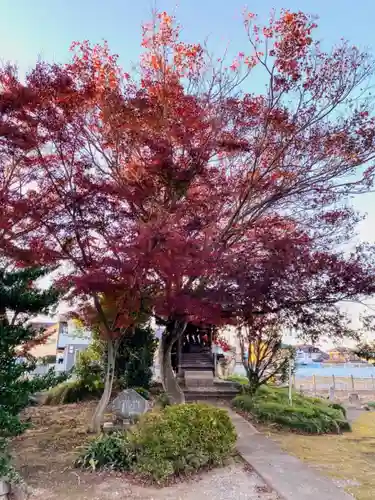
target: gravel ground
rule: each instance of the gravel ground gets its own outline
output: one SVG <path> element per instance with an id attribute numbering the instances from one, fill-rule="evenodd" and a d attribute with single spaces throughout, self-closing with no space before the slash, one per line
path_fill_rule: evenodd
<path id="1" fill-rule="evenodd" d="M 35 489 L 29 500 L 124 500 L 230 500 L 278 500 L 277 495 L 269 490 L 262 480 L 252 471 L 247 470 L 243 464 L 237 463 L 230 466 L 204 473 L 199 477 L 187 482 L 182 482 L 166 488 L 154 488 L 137 486 L 117 477 L 103 477 L 101 482 L 97 480 L 90 484 L 84 480 L 78 486 L 72 478 L 71 488 L 52 492 L 41 488 Z"/>
<path id="2" fill-rule="evenodd" d="M 229 467 L 209 472 L 196 482 L 192 483 L 184 483 L 155 492 L 139 492 L 140 496 L 134 496 L 134 499 L 145 500 L 198 500 L 202 499 L 211 500 L 276 500 L 277 496 L 268 489 L 260 478 L 253 471 L 249 471 L 241 464 L 237 464 Z"/>

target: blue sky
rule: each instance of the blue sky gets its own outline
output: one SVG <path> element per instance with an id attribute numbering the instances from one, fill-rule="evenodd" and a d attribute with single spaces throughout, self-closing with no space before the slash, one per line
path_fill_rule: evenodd
<path id="1" fill-rule="evenodd" d="M 149 19 L 154 5 L 160 10 L 175 11 L 184 28 L 186 38 L 195 41 L 202 41 L 209 35 L 212 47 L 218 51 L 229 42 L 235 53 L 244 49 L 244 35 L 241 26 L 241 11 L 246 4 L 245 0 L 220 1 L 216 0 L 105 0 L 0 0 L 0 41 L 2 59 L 17 60 L 22 69 L 29 67 L 39 55 L 44 58 L 61 62 L 67 58 L 69 44 L 74 40 L 88 39 L 94 42 L 107 39 L 113 51 L 119 53 L 123 64 L 127 66 L 130 61 L 136 61 L 139 54 L 140 24 Z M 249 9 L 259 14 L 265 20 L 272 7 L 279 8 L 301 9 L 319 15 L 319 37 L 331 44 L 341 37 L 348 38 L 356 45 L 372 47 L 375 52 L 375 40 L 373 36 L 373 21 L 375 13 L 375 3 L 369 0 L 361 0 L 353 9 L 353 2 L 348 0 L 298 0 L 255 0 L 248 3 Z"/>
<path id="2" fill-rule="evenodd" d="M 220 55 L 229 42 L 230 53 L 237 54 L 240 50 L 246 52 L 246 41 L 241 22 L 241 11 L 246 4 L 245 0 L 156 0 L 0 0 L 0 59 L 17 63 L 22 74 L 31 67 L 39 57 L 50 61 L 63 62 L 69 58 L 69 47 L 72 41 L 88 39 L 93 42 L 99 42 L 104 39 L 108 41 L 112 51 L 119 54 L 122 65 L 128 70 L 138 59 L 140 51 L 140 24 L 150 19 L 153 7 L 175 13 L 184 28 L 184 38 L 190 42 L 204 41 L 208 35 L 210 48 Z M 261 19 L 267 19 L 268 14 L 273 7 L 279 9 L 283 7 L 313 13 L 319 16 L 319 25 L 318 36 L 324 44 L 331 45 L 343 37 L 360 47 L 369 49 L 375 54 L 374 20 L 375 16 L 375 2 L 370 0 L 361 0 L 354 4 L 352 0 L 283 0 L 254 0 L 247 3 L 250 10 L 257 13 Z M 371 193 L 355 200 L 355 204 L 358 209 L 369 214 L 367 220 L 360 225 L 359 231 L 361 240 L 375 241 L 375 194 Z"/>

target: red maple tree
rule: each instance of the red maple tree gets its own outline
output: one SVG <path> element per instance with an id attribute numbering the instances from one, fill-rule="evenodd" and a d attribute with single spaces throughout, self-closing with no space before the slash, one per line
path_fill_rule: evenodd
<path id="1" fill-rule="evenodd" d="M 325 53 L 312 38 L 315 22 L 302 12 L 281 11 L 280 17 L 272 16 L 268 26 L 260 28 L 254 15 L 245 13 L 245 26 L 249 39 L 248 47 L 226 66 L 223 60 L 215 63 L 202 46 L 181 41 L 180 28 L 169 14 L 159 12 L 150 24 L 143 27 L 143 53 L 138 80 L 123 72 L 106 45 L 74 44 L 72 61 L 64 66 L 41 63 L 28 75 L 25 84 L 14 83 L 26 93 L 38 97 L 37 106 L 22 105 L 28 116 L 9 113 L 8 123 L 25 131 L 34 140 L 16 167 L 17 176 L 26 179 L 14 200 L 14 192 L 6 186 L 1 195 L 17 224 L 9 228 L 13 254 L 27 254 L 40 264 L 63 263 L 65 276 L 59 283 L 93 306 L 101 321 L 103 334 L 111 345 L 132 328 L 144 304 L 167 326 L 160 348 L 163 384 L 174 402 L 184 399 L 173 373 L 170 358 L 172 347 L 190 320 L 218 324 L 242 321 L 243 315 L 279 313 L 316 335 L 321 325 L 336 324 L 335 333 L 345 332 L 343 320 L 334 304 L 343 299 L 355 300 L 373 292 L 373 249 L 360 248 L 351 255 L 337 252 L 339 247 L 349 241 L 358 218 L 348 202 L 351 195 L 367 191 L 373 183 L 374 118 L 371 114 L 371 99 L 362 90 L 375 69 L 370 57 L 344 42 Z M 244 91 L 256 68 L 258 79 L 263 75 L 266 90 L 260 95 Z M 101 301 L 104 296 L 115 296 L 117 314 L 109 320 Z M 12 160 L 9 153 L 2 161 L 2 168 Z M 109 397 L 108 386 L 101 404 Z"/>

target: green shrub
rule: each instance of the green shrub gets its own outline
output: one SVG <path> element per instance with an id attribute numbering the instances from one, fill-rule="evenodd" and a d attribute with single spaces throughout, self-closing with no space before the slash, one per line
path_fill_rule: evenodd
<path id="1" fill-rule="evenodd" d="M 79 380 L 71 380 L 56 386 L 48 391 L 44 404 L 49 405 L 56 405 L 73 403 L 95 399 L 101 396 L 103 389 L 103 385 L 99 385 L 95 388 L 86 385 L 85 381 Z"/>
<path id="2" fill-rule="evenodd" d="M 170 406 L 159 412 L 151 412 L 143 416 L 133 432 L 132 441 L 137 451 L 137 459 L 134 465 L 134 471 L 145 477 L 158 481 L 163 481 L 173 475 L 191 473 L 205 466 L 220 464 L 231 452 L 236 440 L 235 430 L 228 414 L 225 410 L 202 404 L 195 403 Z"/>
<path id="3" fill-rule="evenodd" d="M 100 362 L 100 354 L 95 345 L 87 347 L 89 348 L 84 351 L 80 352 L 78 356 L 77 362 L 74 368 L 74 372 L 78 380 L 90 391 L 95 391 L 103 387 L 104 383 L 104 370 L 102 365 Z"/>
<path id="4" fill-rule="evenodd" d="M 273 423 L 298 431 L 317 434 L 339 432 L 350 430 L 350 426 L 346 419 L 345 410 L 339 405 L 334 406 L 329 404 L 324 400 L 315 398 L 309 398 L 296 393 L 293 394 L 293 405 L 289 404 L 287 389 L 281 388 L 274 388 L 263 386 L 257 392 L 254 396 L 243 394 L 234 398 L 233 403 L 234 407 L 250 414 L 258 421 Z"/>
<path id="5" fill-rule="evenodd" d="M 56 373 L 55 368 L 50 368 L 46 374 L 42 375 L 37 375 L 33 376 L 30 382 L 33 393 L 45 391 L 52 388 L 57 386 L 66 381 L 70 378 L 71 374 L 72 373 L 68 372 Z"/>
<path id="6" fill-rule="evenodd" d="M 101 468 L 109 468 L 119 470 L 130 470 L 135 459 L 135 454 L 126 433 L 122 432 L 115 432 L 110 434 L 102 434 L 93 439 L 84 447 L 82 452 L 76 461 L 75 465 L 79 467 L 95 470 Z"/>
<path id="7" fill-rule="evenodd" d="M 45 404 L 50 405 L 66 404 L 100 398 L 104 387 L 104 377 L 103 368 L 99 361 L 100 354 L 91 345 L 88 349 L 79 353 L 78 359 L 73 371 L 76 378 L 74 380 L 70 380 L 60 383 L 48 391 L 47 396 L 45 400 Z M 69 378 L 72 375 L 68 374 Z"/>
<path id="8" fill-rule="evenodd" d="M 371 401 L 373 402 L 368 402 L 367 405 L 368 406 L 371 408 L 375 408 L 375 402 Z"/>
<path id="9" fill-rule="evenodd" d="M 237 383 L 243 385 L 249 385 L 249 381 L 247 377 L 246 376 L 236 375 L 232 375 L 228 377 L 227 376 L 226 380 Z"/>
<path id="10" fill-rule="evenodd" d="M 158 395 L 155 399 L 155 406 L 161 408 L 165 408 L 165 407 L 170 405 L 170 400 L 168 395 L 166 392 L 162 392 L 158 394 Z"/>
<path id="11" fill-rule="evenodd" d="M 158 395 L 164 392 L 163 386 L 161 382 L 156 381 L 152 381 L 150 385 L 150 389 L 149 390 L 150 394 L 154 395 Z"/>
<path id="12" fill-rule="evenodd" d="M 37 360 L 41 362 L 41 364 L 45 364 L 46 365 L 51 364 L 55 364 L 57 356 L 55 355 L 46 355 L 46 356 L 38 358 Z"/>
<path id="13" fill-rule="evenodd" d="M 329 406 L 330 407 L 337 410 L 341 411 L 345 418 L 346 418 L 347 415 L 346 410 L 343 406 L 337 403 L 330 403 Z"/>
<path id="14" fill-rule="evenodd" d="M 235 430 L 226 411 L 203 404 L 182 404 L 168 407 L 160 411 L 152 411 L 142 416 L 140 420 L 128 433 L 120 432 L 105 435 L 101 435 L 88 443 L 77 460 L 76 465 L 85 468 L 97 469 L 101 467 L 124 470 L 130 470 L 145 478 L 158 482 L 162 482 L 173 476 L 180 474 L 189 474 L 205 466 L 218 465 L 231 454 L 236 438 Z"/>
<path id="15" fill-rule="evenodd" d="M 148 400 L 150 399 L 150 392 L 146 389 L 142 387 L 134 387 L 133 390 L 134 390 L 145 399 Z"/>
<path id="16" fill-rule="evenodd" d="M 150 386 L 152 378 L 152 368 L 154 359 L 154 355 L 157 345 L 153 331 L 150 327 L 141 325 L 136 327 L 133 335 L 124 337 L 118 349 L 116 360 L 115 375 L 116 379 L 120 381 L 122 387 L 127 388 L 142 387 L 148 389 Z"/>

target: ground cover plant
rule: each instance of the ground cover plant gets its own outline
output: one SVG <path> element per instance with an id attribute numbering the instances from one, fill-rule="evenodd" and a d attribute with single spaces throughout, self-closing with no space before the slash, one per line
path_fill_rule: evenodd
<path id="1" fill-rule="evenodd" d="M 338 433 L 350 430 L 350 425 L 347 420 L 345 414 L 345 410 L 339 405 L 332 405 L 327 401 L 317 398 L 311 398 L 293 392 L 292 401 L 290 405 L 287 388 L 276 388 L 268 386 L 262 386 L 255 395 L 251 395 L 244 393 L 235 397 L 232 403 L 235 408 L 243 412 L 258 422 L 273 424 L 296 431 L 314 434 L 331 433 Z"/>

